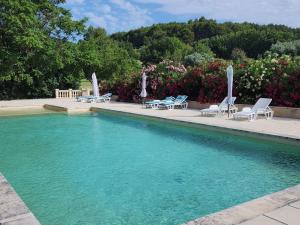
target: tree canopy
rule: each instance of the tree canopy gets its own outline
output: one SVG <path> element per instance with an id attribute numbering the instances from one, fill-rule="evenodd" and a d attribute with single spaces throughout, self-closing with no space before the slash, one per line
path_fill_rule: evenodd
<path id="1" fill-rule="evenodd" d="M 205 60 L 217 57 L 226 59 L 247 57 L 256 58 L 270 50 L 280 54 L 289 53 L 293 55 L 299 55 L 298 42 L 294 40 L 300 39 L 300 29 L 295 29 L 280 25 L 260 25 L 249 23 L 218 23 L 214 20 L 201 18 L 183 23 L 173 23 L 158 24 L 134 30 L 108 35 L 104 29 L 100 28 L 87 27 L 85 23 L 87 19 L 77 21 L 72 18 L 72 13 L 62 7 L 66 0 L 34 0 L 30 1 L 18 0 L 0 0 L 0 99 L 49 97 L 53 96 L 55 88 L 65 89 L 70 88 L 77 88 L 82 78 L 90 79 L 91 73 L 95 71 L 100 80 L 126 80 L 130 75 L 139 73 L 143 65 L 159 62 L 165 60 L 170 60 L 192 66 L 199 65 Z"/>
<path id="2" fill-rule="evenodd" d="M 2 0 L 0 8 L 0 61 L 1 65 L 0 70 L 0 98 L 13 98 L 36 97 L 53 96 L 53 88 L 76 84 L 76 78 L 79 74 L 72 69 L 72 65 L 76 62 L 77 49 L 76 45 L 69 40 L 84 32 L 84 20 L 80 21 L 73 21 L 71 18 L 71 13 L 58 5 L 65 2 L 61 0 L 51 1 L 44 0 L 36 1 L 8 0 Z"/>
<path id="3" fill-rule="evenodd" d="M 145 27 L 127 32 L 116 33 L 111 35 L 112 38 L 116 40 L 131 43 L 134 48 L 143 50 L 153 44 L 153 42 L 157 42 L 168 37 L 175 37 L 185 44 L 195 47 L 194 52 L 198 52 L 197 47 L 201 43 L 210 48 L 219 58 L 231 59 L 231 54 L 233 49 L 238 48 L 244 51 L 247 55 L 247 56 L 255 58 L 262 54 L 278 41 L 290 41 L 300 38 L 300 29 L 295 29 L 280 25 L 260 25 L 249 23 L 233 23 L 229 22 L 223 23 L 218 23 L 214 20 L 210 20 L 203 18 L 188 21 L 187 23 L 175 23 L 157 24 L 149 27 Z M 147 58 L 151 58 L 150 54 Z"/>
<path id="4" fill-rule="evenodd" d="M 164 60 L 165 59 L 177 61 L 181 61 L 184 57 L 186 55 L 192 51 L 192 48 L 175 37 L 163 37 L 163 38 L 150 42 L 150 44 L 141 49 L 141 60 L 144 62 L 157 63 Z"/>

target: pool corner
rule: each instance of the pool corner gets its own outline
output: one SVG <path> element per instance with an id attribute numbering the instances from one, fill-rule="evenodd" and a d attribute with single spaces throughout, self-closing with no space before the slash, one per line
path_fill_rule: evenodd
<path id="1" fill-rule="evenodd" d="M 3 225 L 14 225 L 18 224 L 31 225 L 40 225 L 39 221 L 36 218 L 33 214 L 28 208 L 22 200 L 17 194 L 13 188 L 2 174 L 0 172 L 0 224 Z"/>

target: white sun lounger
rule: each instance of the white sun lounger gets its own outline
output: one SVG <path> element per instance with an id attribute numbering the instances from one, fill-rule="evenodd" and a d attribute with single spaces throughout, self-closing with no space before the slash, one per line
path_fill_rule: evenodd
<path id="1" fill-rule="evenodd" d="M 246 118 L 250 121 L 252 121 L 256 119 L 259 114 L 264 115 L 266 119 L 272 119 L 273 117 L 274 112 L 272 110 L 269 106 L 272 100 L 273 99 L 267 98 L 260 98 L 255 104 L 252 108 L 244 108 L 242 111 L 234 113 L 233 115 L 234 119 L 242 118 Z"/>
<path id="2" fill-rule="evenodd" d="M 77 102 L 88 102 L 89 99 L 94 98 L 94 96 L 79 96 L 76 98 Z"/>
<path id="3" fill-rule="evenodd" d="M 90 98 L 86 101 L 90 103 L 95 102 L 110 102 L 112 94 L 113 93 L 107 93 L 107 94 L 100 96 L 95 96 L 92 98 Z"/>
<path id="4" fill-rule="evenodd" d="M 212 105 L 208 108 L 200 110 L 201 115 L 218 115 L 222 113 L 223 115 L 227 110 L 228 112 L 228 108 L 227 97 L 225 97 L 222 102 L 218 105 Z M 229 109 L 230 113 L 235 113 L 237 111 L 237 107 L 234 104 L 236 97 L 232 97 L 231 99 L 232 101 L 230 105 L 229 104 Z"/>

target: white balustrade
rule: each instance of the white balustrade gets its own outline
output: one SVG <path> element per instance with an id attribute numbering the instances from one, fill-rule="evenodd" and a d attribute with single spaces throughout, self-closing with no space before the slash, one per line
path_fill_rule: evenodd
<path id="1" fill-rule="evenodd" d="M 71 90 L 73 89 L 63 90 L 55 89 L 55 98 L 75 98 L 79 96 L 88 95 L 89 95 L 90 90 L 89 92 L 89 90 Z"/>

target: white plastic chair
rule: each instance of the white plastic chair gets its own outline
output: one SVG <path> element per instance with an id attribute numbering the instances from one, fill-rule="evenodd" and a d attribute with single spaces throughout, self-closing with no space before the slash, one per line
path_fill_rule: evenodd
<path id="1" fill-rule="evenodd" d="M 227 99 L 229 98 L 225 97 L 222 102 L 218 105 L 212 105 L 208 108 L 200 110 L 201 115 L 218 115 L 222 113 L 223 115 L 227 110 L 228 112 L 228 106 Z M 232 101 L 230 105 L 229 103 L 229 109 L 230 113 L 235 113 L 237 111 L 237 107 L 234 104 L 236 97 L 232 97 L 231 99 Z"/>
<path id="2" fill-rule="evenodd" d="M 267 98 L 260 98 L 250 110 L 248 109 L 250 108 L 244 108 L 242 111 L 234 113 L 233 115 L 234 119 L 242 118 L 246 118 L 250 121 L 252 121 L 256 119 L 259 114 L 264 115 L 266 119 L 272 119 L 273 117 L 274 112 L 272 110 L 269 106 L 272 100 L 273 99 Z"/>

